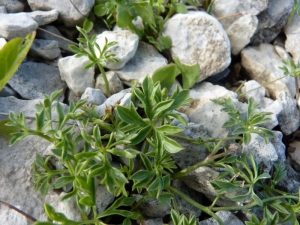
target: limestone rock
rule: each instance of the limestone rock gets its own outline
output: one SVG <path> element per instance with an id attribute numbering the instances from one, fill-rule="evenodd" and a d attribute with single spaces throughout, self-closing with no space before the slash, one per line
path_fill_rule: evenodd
<path id="1" fill-rule="evenodd" d="M 191 11 L 186 14 L 177 14 L 168 20 L 164 26 L 163 36 L 169 36 L 172 40 L 172 46 L 170 50 L 173 60 L 176 56 L 182 64 L 191 65 L 198 63 L 201 69 L 201 73 L 197 81 L 199 82 L 222 71 L 227 68 L 231 61 L 230 48 L 230 42 L 226 33 L 221 24 L 215 18 L 204 12 L 193 12 Z"/>
<path id="2" fill-rule="evenodd" d="M 4 6 L 6 8 L 7 12 L 12 13 L 22 12 L 24 9 L 24 5 L 21 1 L 17 0 L 0 0 L 0 6 Z"/>
<path id="3" fill-rule="evenodd" d="M 282 180 L 277 184 L 279 188 L 289 193 L 292 193 L 297 194 L 299 190 L 300 184 L 300 176 L 293 168 L 288 160 L 286 161 L 285 162 L 285 167 L 287 174 L 284 178 L 283 180 Z"/>
<path id="4" fill-rule="evenodd" d="M 99 180 L 96 189 L 96 201 L 97 211 L 99 214 L 105 211 L 106 208 L 112 203 L 113 203 L 114 199 L 115 199 L 114 195 L 109 192 L 108 191 L 106 186 L 99 183 L 101 182 Z"/>
<path id="5" fill-rule="evenodd" d="M 35 11 L 28 13 L 29 16 L 38 23 L 39 26 L 42 26 L 50 23 L 56 20 L 57 20 L 59 13 L 57 10 L 52 10 L 48 11 Z"/>
<path id="6" fill-rule="evenodd" d="M 61 52 L 61 51 L 59 48 L 59 44 L 57 41 L 53 40 L 47 40 L 39 39 L 35 39 L 33 43 L 29 52 L 29 54 L 35 57 L 41 57 L 45 59 L 52 60 L 60 56 Z"/>
<path id="7" fill-rule="evenodd" d="M 215 214 L 225 223 L 223 224 L 232 225 L 244 225 L 244 223 L 237 217 L 231 212 L 229 211 L 219 211 Z M 210 218 L 200 222 L 200 225 L 217 225 L 219 224 L 214 218 Z"/>
<path id="8" fill-rule="evenodd" d="M 31 33 L 37 29 L 38 27 L 38 23 L 31 18 L 28 14 L 24 13 L 12 13 L 10 14 L 0 14 L 0 37 L 2 37 L 8 40 L 18 37 L 26 37 L 27 34 Z"/>
<path id="9" fill-rule="evenodd" d="M 6 41 L 4 38 L 0 38 L 0 51 L 2 49 L 7 42 Z"/>
<path id="10" fill-rule="evenodd" d="M 115 71 L 107 71 L 106 74 L 109 85 L 110 91 L 110 95 L 115 94 L 123 90 L 124 88 L 122 81 L 120 79 Z M 105 94 L 106 92 L 105 83 L 102 75 L 101 74 L 97 76 L 96 81 L 95 88 L 99 89 Z"/>
<path id="11" fill-rule="evenodd" d="M 300 20 L 299 16 L 295 15 L 291 23 L 284 32 L 285 32 L 286 38 L 285 47 L 286 51 L 292 54 L 294 60 L 296 61 L 300 61 L 300 41 L 299 37 L 300 29 Z"/>
<path id="12" fill-rule="evenodd" d="M 105 102 L 106 98 L 107 99 L 101 90 L 88 87 L 85 91 L 81 97 L 81 99 L 83 99 L 87 100 L 86 104 L 96 105 L 100 105 Z"/>
<path id="13" fill-rule="evenodd" d="M 7 14 L 7 10 L 6 10 L 5 6 L 0 6 L 0 13 Z"/>

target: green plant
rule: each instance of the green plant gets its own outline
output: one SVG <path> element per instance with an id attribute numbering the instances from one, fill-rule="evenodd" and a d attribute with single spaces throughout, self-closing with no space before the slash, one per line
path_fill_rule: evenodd
<path id="1" fill-rule="evenodd" d="M 285 175 L 283 164 L 276 166 L 273 179 L 269 174 L 262 173 L 251 155 L 248 159 L 245 155 L 237 156 L 235 151 L 228 150 L 221 145 L 227 139 L 210 139 L 206 140 L 186 138 L 180 135 L 182 128 L 173 125 L 173 120 L 177 118 L 182 124 L 187 125 L 183 117 L 173 111 L 189 103 L 189 92 L 177 90 L 168 98 L 166 89 L 162 89 L 159 82 L 154 83 L 148 76 L 142 83 L 141 88 L 133 87 L 131 103 L 127 107 L 119 105 L 108 107 L 103 118 L 99 118 L 95 107 L 89 107 L 81 100 L 75 104 L 71 102 L 67 110 L 62 103 L 54 101 L 61 94 L 61 90 L 45 96 L 45 101 L 37 105 L 36 125 L 34 129 L 28 126 L 23 112 L 17 115 L 11 111 L 9 116 L 10 122 L 6 125 L 18 128 L 18 132 L 12 134 L 11 145 L 16 143 L 29 135 L 36 135 L 53 143 L 52 156 L 44 158 L 37 154 L 35 162 L 33 166 L 35 185 L 44 197 L 50 189 L 58 189 L 70 184 L 74 188 L 61 199 L 75 198 L 82 215 L 82 221 L 72 221 L 49 205 L 45 204 L 45 209 L 48 216 L 53 222 L 36 222 L 35 225 L 52 225 L 56 224 L 69 225 L 91 224 L 104 225 L 104 219 L 109 216 L 116 215 L 124 217 L 123 225 L 131 224 L 131 220 L 138 220 L 143 223 L 144 218 L 138 209 L 140 204 L 147 199 L 157 199 L 161 205 L 168 205 L 172 203 L 173 209 L 171 215 L 174 224 L 194 225 L 198 223 L 193 215 L 189 219 L 179 212 L 176 200 L 177 195 L 200 210 L 216 219 L 220 224 L 224 224 L 214 212 L 221 210 L 250 210 L 256 207 L 266 207 L 266 220 L 271 222 L 267 208 L 272 207 L 279 212 L 278 217 L 280 221 L 294 220 L 299 212 L 299 197 L 278 190 L 274 187 Z M 203 206 L 172 186 L 172 181 L 180 178 L 201 166 L 207 166 L 221 168 L 225 171 L 213 184 L 220 193 L 210 207 Z M 174 138 L 178 138 L 205 146 L 211 153 L 201 162 L 182 170 L 177 167 L 171 155 L 183 149 Z M 104 185 L 116 198 L 113 204 L 102 213 L 98 213 L 96 202 L 96 189 L 99 182 Z M 234 200 L 243 202 L 247 197 L 253 197 L 253 201 L 248 204 L 239 206 L 217 207 L 218 200 L 226 193 L 239 189 L 246 189 L 245 196 L 236 196 Z M 54 169 L 50 162 L 51 157 L 57 158 L 63 165 L 64 169 Z M 250 120 L 259 113 L 253 113 L 257 106 L 251 100 L 248 107 Z M 233 111 L 233 107 L 228 100 L 224 102 L 229 114 L 240 112 Z M 137 193 L 143 193 L 143 197 L 138 201 L 132 196 Z M 119 165 L 112 163 L 111 158 L 122 159 Z M 78 121 L 81 125 L 80 132 L 75 124 L 71 120 Z M 261 113 L 260 124 L 265 120 L 265 113 Z M 233 136 L 231 140 L 242 140 L 237 136 Z M 260 196 L 261 188 L 265 191 L 265 195 Z M 80 143 L 84 149 L 77 150 Z M 93 213 L 88 216 L 89 208 Z M 57 116 L 53 115 L 55 107 Z M 250 133 L 256 130 L 246 130 Z"/>
<path id="2" fill-rule="evenodd" d="M 37 32 L 33 32 L 33 33 L 26 36 L 26 39 L 18 37 L 11 40 L 6 44 L 4 46 L 0 51 L 0 90 L 3 90 L 2 89 L 15 73 L 22 62 L 26 56 L 34 40 L 36 33 Z"/>
<path id="3" fill-rule="evenodd" d="M 294 0 L 294 6 L 292 11 L 288 19 L 288 21 L 286 25 L 285 24 L 285 29 L 287 29 L 287 28 L 291 23 L 296 13 L 297 13 L 299 17 L 300 13 L 300 5 L 299 0 Z"/>
<path id="4" fill-rule="evenodd" d="M 109 42 L 105 38 L 105 43 L 102 49 L 101 49 L 99 45 L 96 41 L 97 35 L 93 35 L 90 39 L 88 36 L 87 32 L 83 29 L 77 26 L 77 30 L 83 35 L 83 38 L 76 39 L 80 42 L 78 47 L 74 45 L 70 45 L 69 48 L 76 53 L 76 57 L 81 57 L 85 56 L 88 57 L 91 62 L 89 63 L 84 67 L 85 69 L 92 68 L 96 65 L 97 65 L 100 70 L 104 80 L 106 89 L 106 95 L 110 97 L 110 91 L 109 84 L 105 71 L 103 67 L 109 59 L 115 62 L 119 61 L 115 58 L 115 54 L 112 53 L 108 54 L 109 47 L 110 48 L 116 44 L 116 42 Z M 83 46 L 86 45 L 87 49 Z"/>
<path id="5" fill-rule="evenodd" d="M 291 58 L 287 59 L 282 61 L 284 65 L 282 66 L 284 67 L 278 67 L 283 70 L 285 75 L 293 76 L 295 80 L 296 94 L 296 100 L 300 99 L 299 98 L 299 87 L 298 80 L 300 76 L 300 62 L 296 63 L 295 64 L 294 60 Z"/>

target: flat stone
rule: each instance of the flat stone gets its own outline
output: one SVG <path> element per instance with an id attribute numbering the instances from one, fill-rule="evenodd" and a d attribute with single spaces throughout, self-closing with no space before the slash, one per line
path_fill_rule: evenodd
<path id="1" fill-rule="evenodd" d="M 230 42 L 226 33 L 222 26 L 217 19 L 204 12 L 193 12 L 191 11 L 186 14 L 177 14 L 168 20 L 164 26 L 163 36 L 169 36 L 172 40 L 172 46 L 170 50 L 173 60 L 176 56 L 182 64 L 191 65 L 198 63 L 201 69 L 201 73 L 197 81 L 199 82 L 226 69 L 229 65 L 231 61 L 230 48 Z"/>
<path id="2" fill-rule="evenodd" d="M 107 79 L 109 84 L 110 92 L 111 95 L 115 94 L 123 90 L 124 88 L 123 84 L 118 75 L 115 71 L 107 71 L 106 74 Z M 97 76 L 96 81 L 95 88 L 100 89 L 105 95 L 106 91 L 105 84 L 102 74 L 101 74 Z"/>
<path id="3" fill-rule="evenodd" d="M 24 5 L 21 1 L 17 0 L 0 0 L 0 6 L 4 6 L 6 9 L 8 13 L 13 13 L 22 12 L 24 9 Z"/>
<path id="4" fill-rule="evenodd" d="M 41 57 L 45 59 L 52 60 L 60 56 L 61 52 L 61 51 L 59 47 L 59 43 L 57 41 L 53 40 L 35 39 L 33 43 L 29 52 L 30 55 L 34 57 Z"/>
<path id="5" fill-rule="evenodd" d="M 83 99 L 87 100 L 86 104 L 91 105 L 100 105 L 104 103 L 107 98 L 105 96 L 101 90 L 88 87 L 85 91 L 81 97 L 81 99 Z"/>
<path id="6" fill-rule="evenodd" d="M 284 31 L 286 36 L 285 47 L 286 51 L 292 54 L 294 60 L 296 61 L 300 61 L 300 41 L 299 37 L 300 29 L 300 20 L 299 16 L 295 15 L 290 25 Z"/>
<path id="7" fill-rule="evenodd" d="M 39 26 L 42 26 L 50 23 L 56 20 L 57 20 L 59 13 L 58 11 L 54 9 L 55 10 L 45 11 L 35 11 L 28 13 L 29 16 L 38 23 Z"/>
<path id="8" fill-rule="evenodd" d="M 126 63 L 133 58 L 136 52 L 138 45 L 139 41 L 139 37 L 135 34 L 128 30 L 119 30 L 115 31 L 105 31 L 98 35 L 96 41 L 99 45 L 102 50 L 105 44 L 105 38 L 106 38 L 108 42 L 116 42 L 116 44 L 110 48 L 108 49 L 107 54 L 115 54 L 115 58 L 119 61 L 115 62 L 111 60 L 108 60 L 104 66 L 104 67 L 109 69 L 116 70 L 120 69 L 125 66 Z M 96 48 L 95 47 L 96 53 L 96 54 L 100 54 Z"/>
<path id="9" fill-rule="evenodd" d="M 64 24 L 68 27 L 76 27 L 74 26 L 79 25 L 81 26 L 84 20 L 89 14 L 93 6 L 94 6 L 95 0 L 87 0 L 83 1 L 79 0 L 67 0 L 63 1 L 59 0 L 51 0 L 47 1 L 41 0 L 28 0 L 28 4 L 33 11 L 41 10 L 39 11 L 47 11 L 55 9 L 59 12 L 59 20 L 62 20 Z"/>
<path id="10" fill-rule="evenodd" d="M 8 81 L 9 85 L 25 99 L 34 99 L 43 98 L 43 94 L 51 94 L 53 91 L 61 89 L 66 89 L 66 85 L 61 79 L 59 75 L 59 71 L 57 67 L 50 66 L 42 63 L 28 62 L 24 62 L 26 63 L 22 63 L 15 75 Z M 60 98 L 61 102 L 63 99 L 63 95 Z"/>
<path id="11" fill-rule="evenodd" d="M 130 86 L 130 85 L 133 80 L 137 80 L 140 85 L 144 79 L 148 76 L 152 77 L 152 76 L 156 69 L 157 69 L 164 66 L 168 64 L 167 59 L 165 59 L 152 45 L 142 42 L 140 42 L 137 50 L 135 55 L 122 69 L 114 71 L 118 74 L 118 75 L 121 80 L 126 84 Z"/>
<path id="12" fill-rule="evenodd" d="M 18 37 L 26 37 L 27 34 L 31 33 L 37 29 L 38 27 L 38 23 L 31 18 L 28 14 L 24 13 L 12 13 L 10 14 L 0 14 L 0 37 L 2 37 L 8 40 Z"/>

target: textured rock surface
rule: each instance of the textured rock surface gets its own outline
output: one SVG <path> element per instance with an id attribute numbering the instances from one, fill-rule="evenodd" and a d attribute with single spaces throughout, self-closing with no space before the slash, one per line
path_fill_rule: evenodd
<path id="1" fill-rule="evenodd" d="M 286 51 L 292 54 L 294 60 L 299 61 L 300 61 L 300 41 L 299 37 L 300 33 L 300 17 L 296 15 L 293 19 L 290 25 L 285 30 L 285 34 L 287 38 L 285 43 L 285 47 Z"/>
<path id="2" fill-rule="evenodd" d="M 244 225 L 244 223 L 237 217 L 231 212 L 227 211 L 219 211 L 215 214 L 225 223 L 223 224 L 232 225 Z M 211 218 L 208 219 L 200 222 L 200 225 L 217 225 L 219 224 L 215 219 Z"/>
<path id="3" fill-rule="evenodd" d="M 7 43 L 5 39 L 4 38 L 0 38 L 0 51 L 6 43 Z"/>
<path id="4" fill-rule="evenodd" d="M 56 20 L 57 20 L 59 13 L 55 8 L 54 10 L 46 11 L 36 11 L 28 13 L 29 16 L 38 23 L 39 26 L 42 26 L 50 23 Z"/>
<path id="5" fill-rule="evenodd" d="M 115 71 L 107 71 L 106 74 L 108 82 L 110 86 L 110 95 L 115 94 L 123 90 L 124 88 L 122 81 L 120 79 Z M 95 88 L 101 89 L 100 90 L 104 93 L 106 93 L 105 83 L 102 75 L 101 74 L 97 76 L 96 81 Z"/>
<path id="6" fill-rule="evenodd" d="M 4 6 L 6 8 L 7 12 L 11 13 L 22 12 L 24 9 L 24 5 L 21 1 L 17 0 L 0 0 L 0 6 Z"/>
<path id="7" fill-rule="evenodd" d="M 57 58 L 61 54 L 61 50 L 59 48 L 59 44 L 57 41 L 53 40 L 47 40 L 39 39 L 35 39 L 31 47 L 29 54 L 35 57 L 41 57 L 45 59 L 52 60 Z"/>
<path id="8" fill-rule="evenodd" d="M 213 17 L 204 12 L 189 12 L 186 14 L 177 14 L 167 21 L 164 27 L 163 35 L 172 37 L 172 46 L 170 50 L 173 58 L 177 57 L 183 64 L 190 65 L 198 63 L 201 69 L 201 73 L 197 81 L 199 82 L 212 75 L 214 75 L 222 71 L 227 68 L 231 61 L 230 50 L 230 43 L 227 35 L 221 24 Z"/>
<path id="9" fill-rule="evenodd" d="M 87 100 L 86 104 L 96 105 L 100 105 L 105 102 L 106 98 L 104 94 L 103 94 L 101 90 L 97 89 L 95 89 L 88 87 L 85 91 L 81 97 L 81 99 L 83 99 Z"/>

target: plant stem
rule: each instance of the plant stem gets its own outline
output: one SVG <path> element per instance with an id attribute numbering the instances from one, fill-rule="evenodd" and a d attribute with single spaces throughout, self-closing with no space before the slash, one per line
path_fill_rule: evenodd
<path id="1" fill-rule="evenodd" d="M 15 207 L 10 204 L 0 200 L 0 203 L 8 207 L 9 208 L 14 210 L 21 214 L 32 221 L 35 222 L 37 221 L 35 218 L 29 215 L 23 211 Z"/>
<path id="2" fill-rule="evenodd" d="M 111 96 L 110 92 L 109 83 L 104 69 L 102 65 L 98 62 L 97 61 L 97 65 L 99 68 L 105 83 L 106 93 L 107 97 L 110 97 Z"/>
<path id="3" fill-rule="evenodd" d="M 300 99 L 299 98 L 299 87 L 298 80 L 298 76 L 294 76 L 295 80 L 296 90 L 296 100 Z"/>
<path id="4" fill-rule="evenodd" d="M 28 130 L 26 131 L 30 134 L 28 135 L 36 135 L 40 137 L 49 141 L 50 142 L 54 142 L 54 139 L 50 138 L 49 136 L 45 135 L 42 133 L 38 131 L 32 130 Z"/>
<path id="5" fill-rule="evenodd" d="M 178 195 L 186 201 L 195 207 L 209 215 L 213 217 L 220 225 L 224 225 L 223 221 L 213 212 L 207 207 L 204 206 L 191 199 L 190 197 L 186 195 L 182 192 L 175 188 L 171 186 L 167 189 L 170 191 Z"/>

